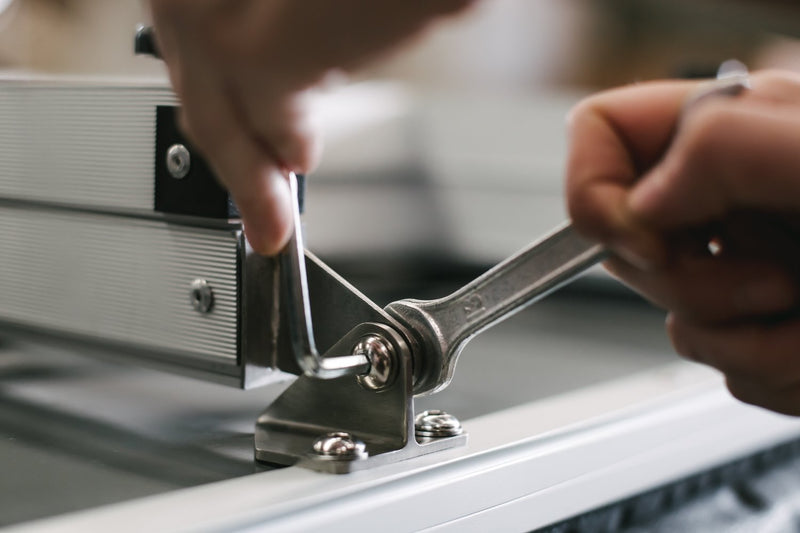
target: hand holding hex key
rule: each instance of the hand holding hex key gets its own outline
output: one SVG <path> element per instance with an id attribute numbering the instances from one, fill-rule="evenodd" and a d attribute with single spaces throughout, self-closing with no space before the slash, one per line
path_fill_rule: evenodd
<path id="1" fill-rule="evenodd" d="M 421 32 L 433 19 L 462 10 L 472 0 L 432 0 L 424 2 L 349 0 L 321 0 L 298 2 L 291 0 L 247 0 L 235 2 L 224 0 L 150 0 L 158 51 L 168 65 L 171 82 L 182 103 L 182 127 L 196 148 L 200 150 L 235 201 L 244 222 L 246 237 L 257 252 L 274 255 L 288 242 L 291 226 L 290 196 L 284 177 L 286 172 L 309 173 L 316 165 L 322 145 L 309 108 L 310 91 L 324 80 L 331 71 L 354 71 Z"/>

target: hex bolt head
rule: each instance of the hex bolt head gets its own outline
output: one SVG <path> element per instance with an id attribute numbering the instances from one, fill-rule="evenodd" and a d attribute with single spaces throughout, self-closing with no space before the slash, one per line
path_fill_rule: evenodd
<path id="1" fill-rule="evenodd" d="M 212 310 L 214 303 L 214 295 L 213 290 L 206 280 L 198 278 L 191 282 L 189 294 L 192 307 L 199 313 L 208 313 Z"/>
<path id="2" fill-rule="evenodd" d="M 346 432 L 332 432 L 319 437 L 314 443 L 312 449 L 315 456 L 320 459 L 330 460 L 349 461 L 364 459 L 368 457 L 365 444 Z"/>
<path id="3" fill-rule="evenodd" d="M 429 410 L 418 414 L 415 418 L 415 433 L 417 437 L 424 438 L 438 438 L 453 437 L 461 434 L 463 431 L 460 421 L 454 416 L 440 410 Z"/>
<path id="4" fill-rule="evenodd" d="M 352 355 L 364 355 L 369 359 L 371 366 L 369 373 L 358 377 L 359 384 L 372 391 L 384 390 L 394 383 L 397 371 L 395 352 L 391 345 L 384 337 L 377 335 L 369 335 L 362 338 L 352 350 Z"/>
<path id="5" fill-rule="evenodd" d="M 176 179 L 183 179 L 188 173 L 191 167 L 191 156 L 189 150 L 182 144 L 177 143 L 169 147 L 166 154 L 166 166 L 170 176 Z"/>

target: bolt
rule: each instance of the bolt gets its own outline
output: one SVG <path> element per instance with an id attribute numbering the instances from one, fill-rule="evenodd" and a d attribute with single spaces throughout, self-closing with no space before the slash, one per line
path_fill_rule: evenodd
<path id="1" fill-rule="evenodd" d="M 213 290 L 206 280 L 197 278 L 190 283 L 190 301 L 193 308 L 200 313 L 209 313 L 212 309 L 214 302 L 214 297 Z"/>
<path id="2" fill-rule="evenodd" d="M 191 158 L 189 150 L 183 144 L 174 144 L 167 149 L 166 160 L 166 164 L 169 174 L 176 179 L 183 179 L 189 172 L 191 165 Z"/>
<path id="3" fill-rule="evenodd" d="M 313 443 L 313 452 L 319 459 L 350 461 L 368 458 L 365 444 L 361 441 L 353 437 L 350 433 L 344 432 L 331 432 L 320 437 Z"/>
<path id="4" fill-rule="evenodd" d="M 358 377 L 359 383 L 364 387 L 370 390 L 379 391 L 389 387 L 393 383 L 396 374 L 395 353 L 391 345 L 384 337 L 377 335 L 368 335 L 361 339 L 352 350 L 353 355 L 365 355 L 371 364 L 369 373 Z"/>
<path id="5" fill-rule="evenodd" d="M 417 437 L 428 438 L 438 438 L 451 437 L 460 435 L 463 431 L 460 421 L 454 416 L 440 410 L 429 410 L 421 413 L 415 417 L 415 433 Z"/>

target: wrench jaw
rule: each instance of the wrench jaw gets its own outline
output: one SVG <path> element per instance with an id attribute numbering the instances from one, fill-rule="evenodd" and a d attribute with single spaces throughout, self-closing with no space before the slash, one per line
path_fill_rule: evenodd
<path id="1" fill-rule="evenodd" d="M 444 389 L 449 385 L 453 378 L 458 355 L 462 349 L 459 345 L 454 348 L 447 340 L 438 326 L 435 318 L 426 309 L 426 304 L 432 303 L 419 300 L 405 299 L 390 303 L 384 310 L 391 316 L 403 325 L 415 341 L 412 352 L 413 368 L 413 394 L 420 396 L 433 394 Z"/>

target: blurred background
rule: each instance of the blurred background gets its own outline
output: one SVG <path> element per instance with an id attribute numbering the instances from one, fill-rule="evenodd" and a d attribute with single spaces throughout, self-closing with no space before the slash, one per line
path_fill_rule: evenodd
<path id="1" fill-rule="evenodd" d="M 318 115 L 326 132 L 327 151 L 309 189 L 308 236 L 310 246 L 327 259 L 383 256 L 390 263 L 417 263 L 420 257 L 480 265 L 494 263 L 564 219 L 561 177 L 565 155 L 564 117 L 576 100 L 593 91 L 652 78 L 713 76 L 719 62 L 736 57 L 752 67 L 800 68 L 800 6 L 788 0 L 485 0 L 466 15 L 442 22 L 411 45 L 350 79 L 321 98 Z M 0 2 L 0 65 L 8 68 L 57 73 L 165 78 L 163 67 L 157 60 L 132 56 L 132 36 L 137 23 L 147 22 L 146 2 L 125 0 L 4 0 Z"/>
<path id="2" fill-rule="evenodd" d="M 736 57 L 754 69 L 770 67 L 800 69 L 800 6 L 789 0 L 484 0 L 463 16 L 442 21 L 410 45 L 323 92 L 317 114 L 325 133 L 326 149 L 321 166 L 309 179 L 306 221 L 309 248 L 348 273 L 393 280 L 449 277 L 461 270 L 468 276 L 495 263 L 561 222 L 566 216 L 561 182 L 566 154 L 565 115 L 576 102 L 593 91 L 654 78 L 712 76 L 722 60 Z M 138 23 L 148 23 L 147 1 L 137 0 L 0 0 L 0 68 L 62 75 L 152 78 L 166 84 L 165 70 L 160 61 L 132 54 L 132 37 Z"/>
<path id="3" fill-rule="evenodd" d="M 486 89 L 524 90 L 533 87 L 577 86 L 594 89 L 645 79 L 695 73 L 712 68 L 723 58 L 735 56 L 755 66 L 795 66 L 799 61 L 792 57 L 793 37 L 800 34 L 797 3 L 787 0 L 672 0 L 494 0 L 481 2 L 465 16 L 445 22 L 366 76 L 406 81 L 428 86 L 461 86 L 465 84 Z M 161 74 L 158 64 L 131 56 L 131 35 L 136 24 L 147 21 L 146 2 L 118 0 L 0 0 L 0 60 L 4 66 L 51 72 L 139 75 Z"/>

